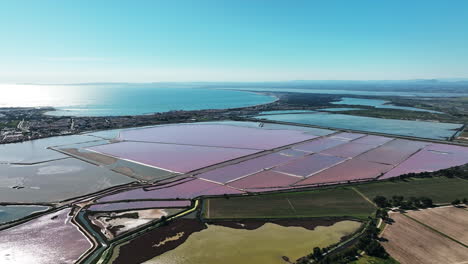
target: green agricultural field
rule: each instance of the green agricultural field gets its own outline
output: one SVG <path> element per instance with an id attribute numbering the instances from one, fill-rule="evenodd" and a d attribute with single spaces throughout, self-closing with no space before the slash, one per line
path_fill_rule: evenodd
<path id="1" fill-rule="evenodd" d="M 393 182 L 389 181 L 374 183 L 357 185 L 354 187 L 370 199 L 372 199 L 378 195 L 384 196 L 390 198 L 394 195 L 401 195 L 407 198 L 412 196 L 416 197 L 425 196 L 431 198 L 434 203 L 449 203 L 456 199 L 468 198 L 468 180 L 456 178 L 435 177 L 437 178 L 413 178 L 402 181 L 397 181 Z"/>
<path id="2" fill-rule="evenodd" d="M 344 216 L 365 219 L 375 211 L 375 207 L 368 201 L 351 188 L 342 188 L 297 192 L 269 194 L 226 198 L 211 198 L 204 200 L 203 207 L 203 217 L 210 219 L 258 218 L 284 218 L 307 217 L 340 217 Z"/>
<path id="3" fill-rule="evenodd" d="M 353 264 L 398 264 L 400 263 L 392 258 L 384 259 L 368 256 L 366 255 L 353 262 L 350 263 Z"/>

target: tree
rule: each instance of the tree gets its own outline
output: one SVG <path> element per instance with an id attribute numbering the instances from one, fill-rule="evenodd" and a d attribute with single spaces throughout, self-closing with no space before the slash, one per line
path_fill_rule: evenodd
<path id="1" fill-rule="evenodd" d="M 455 206 L 456 205 L 460 204 L 460 200 L 459 199 L 456 199 L 450 203 Z"/>
<path id="2" fill-rule="evenodd" d="M 164 216 L 161 216 L 160 220 L 162 226 L 163 224 L 163 226 L 168 224 L 167 221 L 167 220 L 166 216 L 162 215 Z"/>
<path id="3" fill-rule="evenodd" d="M 383 196 L 376 196 L 373 200 L 375 204 L 379 207 L 383 208 L 388 206 L 388 202 L 386 198 Z"/>
<path id="4" fill-rule="evenodd" d="M 320 248 L 319 247 L 315 247 L 313 250 L 313 257 L 315 260 L 319 260 L 322 259 L 322 252 Z"/>
<path id="5" fill-rule="evenodd" d="M 467 198 L 463 198 L 462 203 L 464 204 L 468 204 L 468 202 Z"/>
<path id="6" fill-rule="evenodd" d="M 415 197 L 410 197 L 408 202 L 409 202 L 412 207 L 420 207 L 420 199 Z"/>
<path id="7" fill-rule="evenodd" d="M 383 247 L 377 241 L 373 240 L 365 249 L 365 252 L 370 256 L 372 256 L 382 258 L 388 258 L 388 254 Z"/>
<path id="8" fill-rule="evenodd" d="M 420 197 L 419 200 L 420 198 L 420 202 L 422 206 L 422 207 L 426 208 L 427 207 L 431 207 L 433 206 L 433 202 L 432 199 L 431 199 L 427 197 Z"/>
<path id="9" fill-rule="evenodd" d="M 388 218 L 388 214 L 387 210 L 383 209 L 378 209 L 376 213 L 376 217 L 379 218 L 383 218 L 381 219 L 386 220 Z"/>
<path id="10" fill-rule="evenodd" d="M 403 196 L 394 195 L 393 197 L 392 195 L 392 201 L 391 201 L 393 206 L 397 207 L 401 206 L 402 202 L 403 202 L 404 198 Z"/>
<path id="11" fill-rule="evenodd" d="M 402 209 L 407 210 L 412 209 L 414 208 L 413 204 L 409 201 L 403 201 L 400 207 Z"/>

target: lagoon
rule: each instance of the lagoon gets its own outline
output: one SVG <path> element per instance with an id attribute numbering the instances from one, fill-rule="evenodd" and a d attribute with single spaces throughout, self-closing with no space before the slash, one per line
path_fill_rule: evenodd
<path id="1" fill-rule="evenodd" d="M 401 91 L 377 91 L 353 90 L 329 89 L 295 88 L 265 88 L 254 87 L 250 88 L 222 88 L 225 89 L 243 91 L 268 92 L 279 92 L 302 93 L 324 94 L 343 95 L 353 95 L 376 96 L 391 96 L 414 97 L 461 97 L 468 96 L 468 93 L 454 92 L 423 92 Z"/>
<path id="2" fill-rule="evenodd" d="M 418 108 L 412 107 L 398 106 L 390 104 L 389 105 L 390 101 L 383 100 L 371 99 L 355 98 L 343 97 L 341 101 L 336 102 L 332 102 L 332 104 L 341 105 L 350 105 L 365 106 L 369 106 L 377 108 L 394 109 L 402 110 L 415 111 L 434 113 L 442 114 L 442 112 L 425 109 Z"/>
<path id="3" fill-rule="evenodd" d="M 335 114 L 323 112 L 306 114 L 288 114 L 266 115 L 259 115 L 255 117 L 261 119 L 265 119 L 273 121 L 278 121 L 320 126 L 332 128 L 357 130 L 361 131 L 383 133 L 395 135 L 418 137 L 424 138 L 445 140 L 455 134 L 462 126 L 462 124 L 431 122 L 403 120 L 389 119 L 384 119 L 368 117 L 339 114 Z"/>

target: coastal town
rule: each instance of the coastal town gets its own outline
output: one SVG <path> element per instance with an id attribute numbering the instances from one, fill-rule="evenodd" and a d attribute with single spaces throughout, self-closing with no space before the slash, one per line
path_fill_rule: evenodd
<path id="1" fill-rule="evenodd" d="M 412 120 L 421 120 L 437 122 L 467 123 L 466 116 L 467 109 L 459 106 L 465 106 L 455 99 L 434 99 L 429 102 L 415 98 L 408 98 L 404 99 L 392 97 L 386 98 L 399 105 L 406 106 L 424 103 L 424 107 L 428 109 L 441 110 L 445 112 L 419 112 L 394 109 L 382 109 L 360 105 L 360 111 L 356 111 L 346 104 L 340 105 L 334 104 L 346 95 L 314 94 L 276 92 L 268 92 L 264 95 L 274 96 L 278 99 L 273 102 L 259 105 L 236 108 L 223 109 L 189 110 L 179 110 L 141 115 L 115 116 L 56 116 L 49 114 L 57 109 L 50 107 L 32 107 L 0 108 L 0 144 L 13 143 L 49 137 L 77 134 L 90 131 L 136 127 L 175 123 L 229 120 L 245 120 L 249 116 L 253 116 L 265 111 L 287 111 L 291 110 L 320 111 L 329 107 L 334 107 L 334 113 L 389 119 Z M 466 141 L 466 132 L 463 132 L 464 126 L 453 140 Z M 365 98 L 374 98 L 369 96 Z"/>

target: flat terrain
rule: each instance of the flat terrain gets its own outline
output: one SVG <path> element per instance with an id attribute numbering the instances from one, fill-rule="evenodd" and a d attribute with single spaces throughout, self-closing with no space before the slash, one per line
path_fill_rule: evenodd
<path id="1" fill-rule="evenodd" d="M 351 264 L 397 264 L 399 263 L 395 260 L 391 258 L 385 259 L 378 258 L 365 255 L 365 256 L 362 257 L 355 261 L 351 262 Z"/>
<path id="2" fill-rule="evenodd" d="M 416 211 L 411 211 L 406 214 L 411 217 L 436 230 L 468 246 L 468 211 L 463 208 L 456 208 L 451 206 L 447 207 L 434 208 Z"/>
<path id="3" fill-rule="evenodd" d="M 388 181 L 375 183 L 358 185 L 356 188 L 370 199 L 372 199 L 376 196 L 381 195 L 390 198 L 394 195 L 401 195 L 408 198 L 413 196 L 415 197 L 426 196 L 432 199 L 434 203 L 449 203 L 456 199 L 468 198 L 468 180 L 456 178 L 435 177 L 433 178 L 413 178 L 402 181 L 398 181 L 392 182 Z"/>
<path id="4" fill-rule="evenodd" d="M 361 224 L 355 221 L 341 221 L 329 226 L 319 226 L 312 230 L 309 230 L 302 227 L 286 227 L 271 223 L 267 223 L 253 230 L 248 230 L 240 228 L 233 228 L 215 225 L 208 225 L 208 228 L 193 234 L 187 239 L 187 241 L 175 249 L 174 249 L 143 263 L 148 264 L 166 263 L 177 264 L 215 264 L 222 263 L 226 264 L 253 263 L 284 264 L 283 255 L 294 261 L 306 255 L 310 254 L 314 247 L 325 247 L 339 242 L 342 237 L 347 236 L 353 233 L 359 228 Z"/>
<path id="5" fill-rule="evenodd" d="M 385 248 L 390 255 L 402 264 L 433 264 L 468 263 L 468 249 L 465 247 L 430 229 L 404 215 L 398 213 L 394 213 L 389 216 L 395 221 L 392 225 L 387 225 L 382 235 L 388 241 L 382 243 Z"/>
<path id="6" fill-rule="evenodd" d="M 299 192 L 270 194 L 250 196 L 225 198 L 212 198 L 204 200 L 203 213 L 204 217 L 216 219 L 224 218 L 228 219 L 235 218 L 280 218 L 303 217 L 339 217 L 344 216 L 360 218 L 366 218 L 375 210 L 374 206 L 353 190 L 349 188 L 337 188 L 333 189 Z"/>

